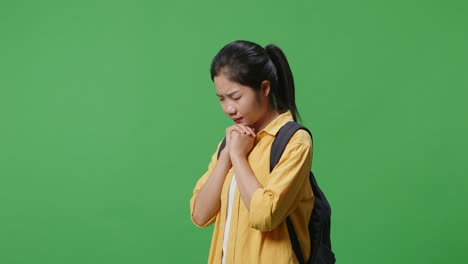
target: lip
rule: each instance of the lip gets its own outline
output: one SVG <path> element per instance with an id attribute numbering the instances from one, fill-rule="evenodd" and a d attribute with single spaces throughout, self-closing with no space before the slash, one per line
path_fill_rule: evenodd
<path id="1" fill-rule="evenodd" d="M 232 120 L 236 123 L 240 123 L 240 122 L 243 118 L 241 118 L 243 117 L 234 119 Z"/>

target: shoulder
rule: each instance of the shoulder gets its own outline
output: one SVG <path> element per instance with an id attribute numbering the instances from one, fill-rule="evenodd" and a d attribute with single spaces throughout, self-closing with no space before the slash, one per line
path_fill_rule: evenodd
<path id="1" fill-rule="evenodd" d="M 305 130 L 304 129 L 300 129 L 292 136 L 288 144 L 288 145 L 293 144 L 297 144 L 309 146 L 312 146 L 312 138 L 310 134 Z"/>

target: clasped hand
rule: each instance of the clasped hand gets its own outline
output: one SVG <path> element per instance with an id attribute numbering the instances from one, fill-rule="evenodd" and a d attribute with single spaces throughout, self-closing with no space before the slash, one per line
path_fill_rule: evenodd
<path id="1" fill-rule="evenodd" d="M 235 125 L 231 126 L 226 129 L 226 144 L 225 148 L 228 153 L 230 157 L 237 156 L 241 156 L 246 157 L 253 148 L 256 136 L 254 129 L 244 125 L 240 124 Z"/>

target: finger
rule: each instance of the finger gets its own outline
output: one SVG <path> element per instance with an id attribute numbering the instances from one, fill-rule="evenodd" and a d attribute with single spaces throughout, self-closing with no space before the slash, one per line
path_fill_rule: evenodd
<path id="1" fill-rule="evenodd" d="M 233 131 L 240 133 L 240 134 L 244 134 L 244 130 L 243 130 L 237 126 L 235 125 L 231 127 L 230 128 L 229 133 L 231 137 L 232 132 L 235 132 Z"/>
<path id="2" fill-rule="evenodd" d="M 253 128 L 247 126 L 247 128 L 250 132 L 253 137 L 256 137 L 256 134 Z"/>
<path id="3" fill-rule="evenodd" d="M 241 125 L 247 132 L 247 134 L 252 136 L 255 137 L 256 135 L 252 128 L 248 126 L 242 125 Z"/>
<path id="4" fill-rule="evenodd" d="M 232 130 L 231 133 L 231 140 L 234 140 L 235 142 L 236 138 L 237 138 L 243 133 L 236 130 Z"/>
<path id="5" fill-rule="evenodd" d="M 240 134 L 243 134 L 243 130 L 242 130 L 238 127 L 235 125 L 231 126 L 226 129 L 226 144 L 229 145 L 232 140 L 233 135 L 231 134 L 234 132 L 236 132 Z"/>
<path id="6" fill-rule="evenodd" d="M 247 128 L 246 126 L 240 124 L 236 125 L 240 128 L 238 129 L 241 129 L 242 133 L 245 134 L 250 134 L 250 132 Z"/>
<path id="7" fill-rule="evenodd" d="M 226 128 L 226 143 L 229 143 L 231 139 L 231 133 L 232 129 L 233 128 L 230 127 Z"/>

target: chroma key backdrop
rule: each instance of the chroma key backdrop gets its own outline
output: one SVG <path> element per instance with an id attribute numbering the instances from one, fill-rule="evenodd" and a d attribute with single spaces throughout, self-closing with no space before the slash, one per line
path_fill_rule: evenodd
<path id="1" fill-rule="evenodd" d="M 178 1 L 120 0 L 44 1 L 18 0 L 0 2 L 0 264 L 107 264 L 207 263 L 212 227 L 201 229 L 194 226 L 190 219 L 189 203 L 195 183 L 204 172 L 230 121 L 222 112 L 209 73 L 210 61 L 222 46 L 237 39 L 254 41 L 264 46 L 272 42 L 282 48 L 288 58 L 295 78 L 297 101 L 303 124 L 312 131 L 314 138 L 312 170 L 332 205 L 332 241 L 338 264 L 464 263 L 468 257 L 468 139 L 468 2 L 460 0 L 328 1 L 319 0 L 301 1 Z"/>

